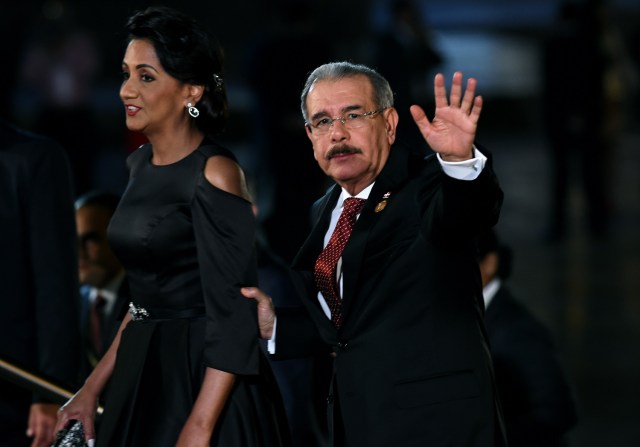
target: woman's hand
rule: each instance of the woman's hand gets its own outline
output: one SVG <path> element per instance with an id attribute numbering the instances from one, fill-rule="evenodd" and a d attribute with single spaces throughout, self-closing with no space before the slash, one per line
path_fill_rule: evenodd
<path id="1" fill-rule="evenodd" d="M 88 445 L 91 447 L 95 444 L 95 431 L 94 426 L 95 416 L 98 404 L 98 396 L 85 387 L 83 387 L 66 403 L 62 406 L 58 412 L 57 423 L 55 429 L 56 433 L 64 428 L 73 420 L 77 420 L 82 423 Z"/>

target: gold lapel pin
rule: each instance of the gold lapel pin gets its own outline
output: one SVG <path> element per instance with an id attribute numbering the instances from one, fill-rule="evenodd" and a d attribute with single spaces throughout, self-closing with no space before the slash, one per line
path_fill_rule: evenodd
<path id="1" fill-rule="evenodd" d="M 374 211 L 377 213 L 378 213 L 384 210 L 387 204 L 387 201 L 390 196 L 390 194 L 392 193 L 388 192 L 383 195 L 382 201 L 379 202 L 376 206 Z"/>

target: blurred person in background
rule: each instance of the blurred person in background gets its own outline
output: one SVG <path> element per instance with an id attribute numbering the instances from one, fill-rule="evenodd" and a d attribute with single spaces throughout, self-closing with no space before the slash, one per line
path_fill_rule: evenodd
<path id="1" fill-rule="evenodd" d="M 123 266 L 110 248 L 107 236 L 107 229 L 112 216 L 116 209 L 119 201 L 119 195 L 107 192 L 93 190 L 77 198 L 75 203 L 78 240 L 79 280 L 81 288 L 81 327 L 85 340 L 87 375 L 101 357 L 112 342 L 122 321 L 128 310 L 128 305 L 131 300 Z"/>
<path id="2" fill-rule="evenodd" d="M 512 254 L 510 249 L 499 241 L 494 230 L 482 232 L 478 239 L 478 255 L 485 305 L 485 323 L 491 347 L 497 385 L 503 409 L 509 447 L 555 447 L 566 446 L 568 432 L 574 427 L 577 421 L 576 409 L 571 390 L 550 333 L 527 308 L 512 295 L 506 283 L 511 271 Z"/>
<path id="3" fill-rule="evenodd" d="M 73 214 L 73 194 L 71 174 L 66 153 L 59 145 L 48 139 L 24 132 L 0 120 L 0 275 L 2 287 L 0 294 L 0 359 L 66 388 L 77 387 L 80 353 L 80 334 L 78 328 L 78 291 L 75 224 Z M 19 387 L 0 377 L 0 445 L 13 446 L 49 447 L 53 441 L 57 410 L 61 406 L 41 395 Z"/>

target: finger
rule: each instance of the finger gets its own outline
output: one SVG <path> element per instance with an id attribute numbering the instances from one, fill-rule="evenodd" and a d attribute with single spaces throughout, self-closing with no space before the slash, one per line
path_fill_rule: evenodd
<path id="1" fill-rule="evenodd" d="M 43 440 L 40 435 L 38 431 L 36 431 L 34 436 L 30 447 L 39 447 L 43 446 Z"/>
<path id="2" fill-rule="evenodd" d="M 268 298 L 269 297 L 258 288 L 254 287 L 244 287 L 242 288 L 241 289 L 241 293 L 247 298 L 255 299 L 256 301 L 261 302 Z"/>
<path id="3" fill-rule="evenodd" d="M 461 110 L 468 114 L 474 104 L 475 93 L 477 84 L 476 78 L 469 78 L 463 100 L 462 99 Z"/>
<path id="4" fill-rule="evenodd" d="M 96 443 L 95 442 L 95 432 L 93 420 L 85 418 L 82 422 L 84 431 L 85 439 L 90 446 L 91 446 Z M 90 443 L 93 442 L 93 444 Z"/>
<path id="5" fill-rule="evenodd" d="M 32 427 L 34 435 L 32 446 L 37 447 L 48 447 L 52 444 L 54 440 L 56 420 L 55 413 L 43 412 L 38 414 Z"/>
<path id="6" fill-rule="evenodd" d="M 257 289 L 252 287 L 242 287 L 240 290 L 243 295 L 248 298 L 256 298 L 257 293 Z"/>
<path id="7" fill-rule="evenodd" d="M 434 88 L 435 104 L 436 108 L 444 108 L 448 106 L 444 76 L 439 72 L 434 79 Z"/>
<path id="8" fill-rule="evenodd" d="M 420 106 L 416 105 L 412 105 L 410 108 L 410 112 L 415 122 L 420 125 L 424 123 L 424 121 L 429 122 L 425 112 L 424 111 Z"/>
<path id="9" fill-rule="evenodd" d="M 55 425 L 54 429 L 55 433 L 56 433 L 65 428 L 69 420 L 68 415 L 64 405 L 58 410 L 57 417 L 57 422 Z"/>
<path id="10" fill-rule="evenodd" d="M 54 428 L 55 433 L 59 432 L 60 430 L 64 429 L 68 421 L 66 415 L 59 415 L 58 418 L 57 422 Z"/>
<path id="11" fill-rule="evenodd" d="M 420 130 L 424 134 L 430 132 L 430 122 L 424 111 L 420 106 L 416 105 L 412 105 L 410 108 L 410 112 L 414 121 Z"/>
<path id="12" fill-rule="evenodd" d="M 32 443 L 32 447 L 46 447 L 52 444 L 53 438 L 50 433 L 50 432 L 45 425 L 41 425 L 35 429 L 34 437 Z"/>
<path id="13" fill-rule="evenodd" d="M 470 114 L 470 118 L 473 123 L 476 124 L 478 123 L 483 104 L 483 100 L 481 96 L 477 96 L 474 100 L 474 104 Z"/>
<path id="14" fill-rule="evenodd" d="M 418 127 L 420 132 L 427 143 L 429 138 L 432 132 L 432 125 L 426 114 L 422 108 L 416 105 L 410 106 L 410 111 L 415 122 Z"/>
<path id="15" fill-rule="evenodd" d="M 26 432 L 26 436 L 30 438 L 34 436 L 35 432 L 35 426 L 36 422 L 35 420 L 35 416 L 33 412 L 29 412 L 28 423 L 28 424 Z"/>
<path id="16" fill-rule="evenodd" d="M 451 90 L 450 99 L 450 105 L 453 107 L 460 107 L 461 94 L 462 90 L 462 82 L 463 76 L 461 72 L 457 71 L 453 74 Z"/>

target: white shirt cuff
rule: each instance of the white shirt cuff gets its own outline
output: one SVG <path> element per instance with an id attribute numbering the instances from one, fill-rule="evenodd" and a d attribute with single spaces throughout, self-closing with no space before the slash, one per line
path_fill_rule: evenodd
<path id="1" fill-rule="evenodd" d="M 274 322 L 272 337 L 268 340 L 267 345 L 267 350 L 269 354 L 275 354 L 276 350 L 276 345 L 275 343 L 276 335 L 277 317 L 275 317 Z"/>
<path id="2" fill-rule="evenodd" d="M 436 154 L 444 172 L 449 176 L 456 179 L 469 181 L 474 180 L 478 177 L 484 168 L 487 158 L 487 157 L 478 150 L 474 144 L 473 148 L 475 157 L 470 159 L 458 162 L 447 162 L 442 159 L 439 153 Z"/>

